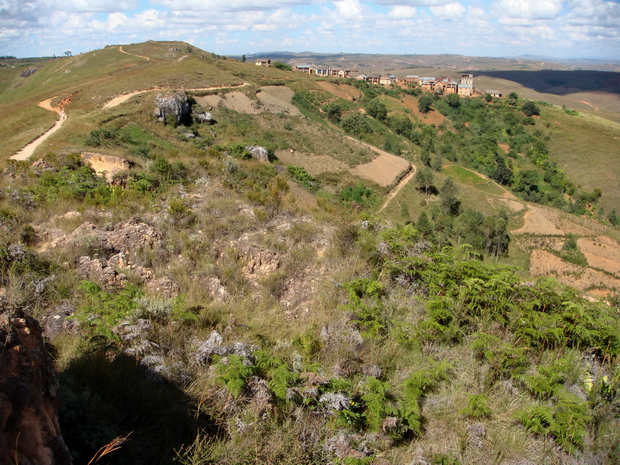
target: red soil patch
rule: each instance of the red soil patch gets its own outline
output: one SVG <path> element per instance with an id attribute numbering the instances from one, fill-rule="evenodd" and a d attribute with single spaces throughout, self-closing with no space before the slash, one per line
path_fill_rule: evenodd
<path id="1" fill-rule="evenodd" d="M 405 96 L 402 100 L 403 104 L 414 114 L 419 121 L 428 124 L 433 124 L 438 125 L 444 122 L 445 118 L 442 114 L 435 110 L 431 110 L 430 112 L 426 113 L 421 113 L 418 109 L 418 98 L 411 96 Z"/>
<path id="2" fill-rule="evenodd" d="M 498 148 L 499 146 L 505 154 L 509 153 L 510 149 L 510 146 L 507 144 L 498 144 Z"/>
<path id="3" fill-rule="evenodd" d="M 589 266 L 605 271 L 614 275 L 620 278 L 620 244 L 608 237 L 604 236 L 600 236 L 596 238 L 582 238 L 577 241 L 579 249 L 586 258 Z"/>
<path id="4" fill-rule="evenodd" d="M 349 171 L 349 166 L 342 162 L 327 155 L 317 155 L 309 153 L 296 152 L 292 152 L 288 150 L 278 150 L 275 154 L 280 161 L 288 165 L 289 164 L 303 167 L 311 175 L 316 176 L 328 172 L 335 173 Z"/>
<path id="5" fill-rule="evenodd" d="M 368 163 L 360 165 L 350 170 L 351 173 L 370 180 L 384 187 L 389 186 L 402 177 L 405 172 L 409 170 L 411 165 L 406 159 L 384 152 L 375 159 Z"/>
<path id="6" fill-rule="evenodd" d="M 531 255 L 530 260 L 530 273 L 535 276 L 553 276 L 561 283 L 575 288 L 582 291 L 587 291 L 595 289 L 620 289 L 620 279 L 614 278 L 603 272 L 587 268 L 580 267 L 564 261 L 558 257 L 542 250 L 534 250 Z"/>
<path id="7" fill-rule="evenodd" d="M 105 175 L 108 182 L 112 181 L 114 175 L 117 173 L 131 168 L 133 164 L 124 158 L 96 153 L 90 152 L 82 152 L 81 156 L 83 160 L 91 165 L 98 175 Z"/>
<path id="8" fill-rule="evenodd" d="M 526 233 L 538 235 L 559 235 L 564 236 L 565 232 L 557 228 L 549 214 L 550 212 L 541 208 L 530 205 L 528 210 L 525 214 L 524 218 L 525 222 L 524 226 L 519 229 L 511 231 L 514 234 L 526 234 Z"/>
<path id="9" fill-rule="evenodd" d="M 340 89 L 335 85 L 324 81 L 319 81 L 318 84 L 322 89 L 328 92 L 337 97 L 344 98 L 342 99 L 352 100 L 352 97 L 344 91 Z"/>

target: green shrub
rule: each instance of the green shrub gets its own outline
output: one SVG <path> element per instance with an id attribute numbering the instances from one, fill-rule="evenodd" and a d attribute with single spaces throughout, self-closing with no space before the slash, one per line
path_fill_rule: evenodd
<path id="1" fill-rule="evenodd" d="M 246 365 L 243 357 L 233 354 L 217 361 L 215 370 L 216 376 L 216 381 L 224 386 L 234 398 L 238 398 L 242 393 L 246 385 L 246 380 L 256 372 L 257 367 L 253 365 Z"/>
<path id="2" fill-rule="evenodd" d="M 287 165 L 287 173 L 303 186 L 309 189 L 314 190 L 318 190 L 320 187 L 320 181 L 306 172 L 305 168 L 292 165 Z"/>
<path id="3" fill-rule="evenodd" d="M 468 399 L 468 406 L 462 409 L 460 413 L 465 416 L 471 418 L 480 420 L 481 419 L 490 418 L 492 414 L 492 410 L 488 406 L 488 397 L 483 394 L 478 395 L 470 395 Z"/>

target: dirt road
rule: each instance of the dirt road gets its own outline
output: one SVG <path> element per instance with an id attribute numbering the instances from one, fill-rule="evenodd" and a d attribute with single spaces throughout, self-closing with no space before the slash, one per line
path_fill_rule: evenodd
<path id="1" fill-rule="evenodd" d="M 52 97 L 39 103 L 38 106 L 47 110 L 56 112 L 60 116 L 55 125 L 42 135 L 13 155 L 9 158 L 11 159 L 23 161 L 29 159 L 37 148 L 48 138 L 60 128 L 67 118 L 65 113 L 59 108 L 51 106 L 51 101 L 56 97 Z"/>
<path id="2" fill-rule="evenodd" d="M 171 88 L 162 88 L 156 87 L 154 88 L 146 89 L 132 92 L 115 97 L 106 103 L 102 108 L 107 109 L 115 107 L 125 102 L 134 96 L 142 93 L 156 90 L 161 91 L 165 91 L 178 90 Z M 188 89 L 183 89 L 183 90 L 192 92 L 209 91 L 214 90 L 234 88 L 238 88 L 243 87 L 248 85 L 247 82 L 239 85 L 221 86 L 217 86 L 204 88 Z"/>
<path id="3" fill-rule="evenodd" d="M 119 51 L 122 53 L 129 55 L 134 56 L 145 59 L 145 60 L 150 61 L 150 57 L 143 56 L 139 55 L 124 51 L 122 47 L 123 46 L 119 46 Z"/>
<path id="4" fill-rule="evenodd" d="M 397 195 L 404 186 L 414 177 L 416 173 L 416 169 L 415 165 L 411 165 L 411 168 L 408 174 L 402 178 L 392 191 L 388 195 L 381 208 L 376 212 L 379 213 L 385 209 L 393 198 Z"/>

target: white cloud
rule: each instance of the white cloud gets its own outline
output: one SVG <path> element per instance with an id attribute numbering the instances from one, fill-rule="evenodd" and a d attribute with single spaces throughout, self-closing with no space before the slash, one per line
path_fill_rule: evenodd
<path id="1" fill-rule="evenodd" d="M 36 22 L 46 8 L 45 5 L 34 2 L 26 2 L 18 0 L 2 0 L 0 3 L 0 27 L 19 26 L 31 22 Z"/>
<path id="2" fill-rule="evenodd" d="M 150 4 L 164 6 L 174 10 L 181 11 L 185 10 L 194 11 L 212 11 L 267 10 L 297 6 L 313 3 L 312 0 L 150 0 Z"/>
<path id="3" fill-rule="evenodd" d="M 457 2 L 452 2 L 446 5 L 438 6 L 434 6 L 430 7 L 430 9 L 434 15 L 442 19 L 456 19 L 462 17 L 466 11 L 466 9 L 461 3 Z"/>
<path id="4" fill-rule="evenodd" d="M 398 19 L 406 19 L 415 17 L 416 13 L 416 8 L 411 6 L 401 5 L 396 5 L 389 11 L 388 16 L 389 18 Z"/>
<path id="5" fill-rule="evenodd" d="M 572 10 L 567 16 L 569 23 L 575 25 L 589 25 L 616 28 L 620 28 L 620 4 L 611 1 L 595 0 L 570 0 L 568 4 Z"/>
<path id="6" fill-rule="evenodd" d="M 40 3 L 45 5 L 48 9 L 53 11 L 76 12 L 115 12 L 134 9 L 138 7 L 138 0 L 42 0 L 32 3 Z"/>
<path id="7" fill-rule="evenodd" d="M 362 5 L 359 0 L 342 0 L 340 1 L 334 2 L 336 9 L 336 13 L 337 17 L 341 20 L 346 20 L 361 21 L 365 19 L 366 15 L 365 9 Z"/>
<path id="8" fill-rule="evenodd" d="M 500 19 L 506 18 L 515 19 L 533 20 L 554 19 L 560 14 L 562 7 L 562 0 L 499 0 L 493 5 L 493 9 Z"/>
<path id="9" fill-rule="evenodd" d="M 423 7 L 439 6 L 444 5 L 450 3 L 451 0 L 373 0 L 373 3 L 380 5 L 397 6 Z"/>

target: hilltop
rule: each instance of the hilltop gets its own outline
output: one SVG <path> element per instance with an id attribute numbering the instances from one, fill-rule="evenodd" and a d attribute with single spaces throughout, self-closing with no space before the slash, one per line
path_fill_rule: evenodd
<path id="1" fill-rule="evenodd" d="M 354 79 L 322 78 L 216 55 L 180 42 L 116 45 L 75 56 L 44 60 L 18 60 L 0 70 L 1 154 L 0 201 L 0 308 L 8 323 L 15 313 L 41 319 L 59 378 L 60 426 L 74 463 L 87 463 L 100 447 L 131 433 L 109 457 L 110 463 L 305 463 L 309 464 L 538 463 L 616 463 L 619 449 L 620 327 L 618 293 L 620 286 L 620 194 L 617 149 L 620 125 L 589 110 L 575 110 L 510 89 L 505 97 L 433 95 L 416 86 L 381 86 Z M 535 86 L 555 77 L 535 70 L 528 78 L 533 92 L 550 90 Z M 11 159 L 55 124 L 57 129 L 29 151 Z M 552 82 L 567 95 L 576 82 Z"/>

